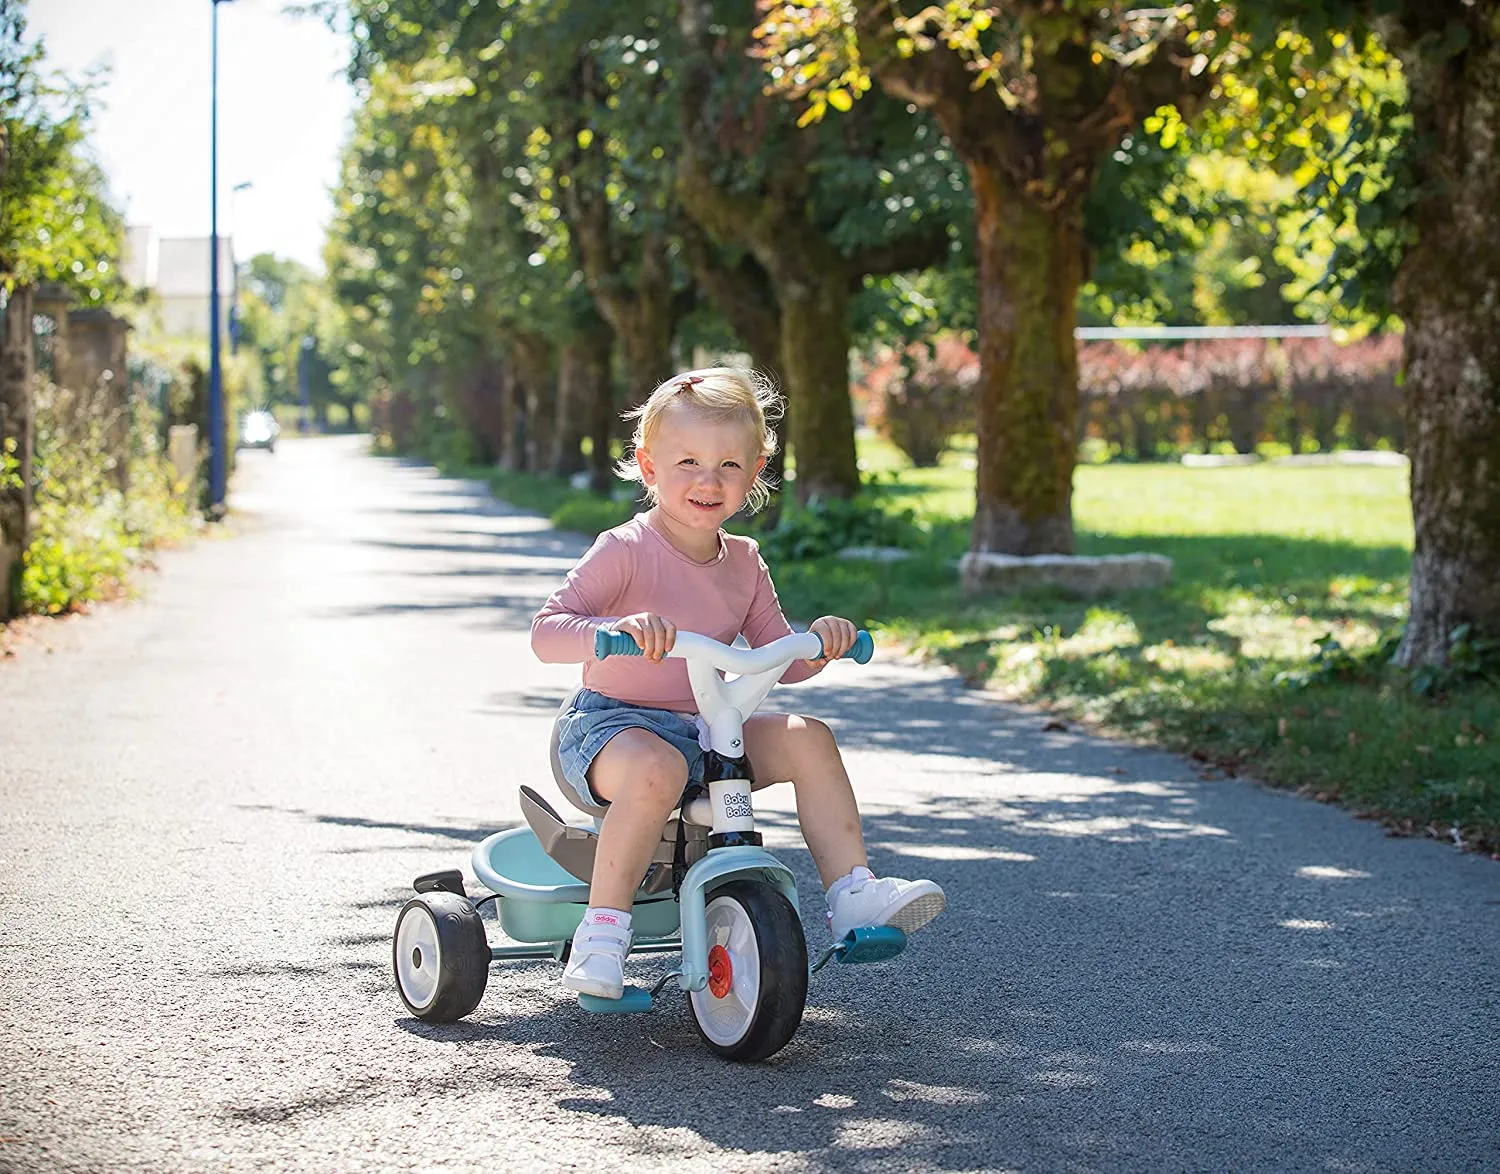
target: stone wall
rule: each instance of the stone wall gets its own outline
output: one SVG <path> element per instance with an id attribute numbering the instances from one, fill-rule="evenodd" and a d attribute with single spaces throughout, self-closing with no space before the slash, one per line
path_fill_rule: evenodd
<path id="1" fill-rule="evenodd" d="M 114 480 L 122 491 L 128 489 L 129 401 L 127 358 L 128 323 L 105 309 L 73 310 L 69 316 L 65 340 L 66 360 L 61 369 L 60 384 L 88 396 L 91 413 L 104 421 L 113 463 Z"/>
<path id="2" fill-rule="evenodd" d="M 16 605 L 21 559 L 29 540 L 34 419 L 32 316 L 32 289 L 22 286 L 12 291 L 5 303 L 0 330 L 0 447 L 12 441 L 20 486 L 0 483 L 0 621 L 10 618 Z"/>
<path id="3" fill-rule="evenodd" d="M 72 294 L 58 285 L 45 284 L 38 287 L 17 287 L 4 303 L 0 335 L 0 448 L 12 441 L 20 486 L 0 481 L 0 622 L 12 616 L 18 604 L 19 568 L 30 538 L 36 405 L 35 400 L 36 354 L 39 341 L 34 333 L 36 318 L 50 319 L 51 330 L 40 337 L 45 344 L 46 374 L 60 385 L 80 395 L 86 411 L 104 421 L 116 480 L 122 491 L 128 487 L 130 410 L 127 373 L 128 322 L 104 310 L 74 310 Z"/>

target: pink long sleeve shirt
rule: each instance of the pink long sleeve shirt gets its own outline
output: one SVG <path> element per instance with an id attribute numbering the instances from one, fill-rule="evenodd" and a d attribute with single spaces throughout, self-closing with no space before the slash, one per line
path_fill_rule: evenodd
<path id="1" fill-rule="evenodd" d="M 709 563 L 697 563 L 679 551 L 640 514 L 627 523 L 602 533 L 532 620 L 532 648 L 540 660 L 550 663 L 583 663 L 584 687 L 630 704 L 689 713 L 697 712 L 684 661 L 673 658 L 655 664 L 642 657 L 619 656 L 600 661 L 593 659 L 594 630 L 627 615 L 651 611 L 673 622 L 680 631 L 696 632 L 730 645 L 741 633 L 753 648 L 792 633 L 755 540 L 720 532 L 719 555 Z M 783 684 L 807 679 L 818 670 L 807 661 L 796 661 L 782 675 Z"/>

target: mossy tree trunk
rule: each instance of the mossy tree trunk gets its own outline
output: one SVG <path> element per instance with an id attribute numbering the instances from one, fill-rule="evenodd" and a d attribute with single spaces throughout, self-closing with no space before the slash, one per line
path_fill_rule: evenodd
<path id="1" fill-rule="evenodd" d="M 1081 210 L 1077 203 L 1055 208 L 1039 204 L 1012 182 L 1005 167 L 971 158 L 969 169 L 975 199 L 979 282 L 978 328 L 981 375 L 977 407 L 976 507 L 970 549 L 1024 555 L 1074 551 L 1070 493 L 1076 457 L 1079 405 L 1077 349 L 1074 341 L 1075 305 L 1083 277 L 1084 251 Z"/>
<path id="2" fill-rule="evenodd" d="M 611 328 L 623 359 L 628 380 L 627 407 L 643 403 L 655 387 L 673 374 L 672 345 L 680 309 L 675 293 L 666 236 L 652 232 L 634 242 L 613 241 L 602 217 L 579 217 L 578 238 L 588 285 L 600 313 Z M 637 244 L 632 276 L 618 249 Z"/>
<path id="3" fill-rule="evenodd" d="M 1387 26 L 1387 35 L 1403 59 L 1418 150 L 1416 161 L 1419 197 L 1410 215 L 1418 237 L 1403 259 L 1393 294 L 1404 324 L 1406 429 L 1415 538 L 1408 626 L 1396 660 L 1407 667 L 1445 664 L 1452 632 L 1464 623 L 1492 636 L 1500 636 L 1500 4 L 1448 2 L 1407 6 L 1417 12 Z M 1470 32 L 1467 46 L 1454 56 L 1438 60 L 1420 40 L 1450 22 L 1462 22 Z"/>
<path id="4" fill-rule="evenodd" d="M 677 192 L 687 213 L 715 240 L 744 246 L 766 274 L 778 321 L 777 349 L 782 366 L 782 386 L 789 405 L 786 439 L 796 467 L 795 494 L 802 503 L 815 496 L 850 497 L 859 489 L 852 406 L 848 381 L 848 356 L 851 338 L 847 317 L 852 273 L 850 262 L 808 224 L 801 199 L 759 199 L 726 190 L 714 181 L 706 155 L 690 144 L 693 136 L 689 134 L 681 156 Z M 793 159 L 785 165 L 789 171 L 804 172 L 804 163 Z"/>
<path id="5" fill-rule="evenodd" d="M 849 386 L 849 352 L 852 340 L 848 320 L 851 278 L 836 255 L 818 257 L 818 253 L 832 254 L 832 248 L 784 254 L 779 261 L 768 253 L 766 262 L 780 312 L 780 345 L 789 405 L 786 434 L 795 465 L 795 495 L 800 503 L 821 497 L 846 498 L 858 492 L 860 484 L 854 440 L 854 418 Z"/>

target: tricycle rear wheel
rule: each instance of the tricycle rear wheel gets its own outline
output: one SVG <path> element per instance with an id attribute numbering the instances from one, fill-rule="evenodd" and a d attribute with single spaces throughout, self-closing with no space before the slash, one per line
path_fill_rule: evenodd
<path id="1" fill-rule="evenodd" d="M 398 991 L 409 1012 L 427 1022 L 452 1022 L 471 1012 L 482 999 L 487 983 L 490 953 L 481 918 L 468 898 L 445 891 L 432 891 L 408 900 L 399 914 L 393 937 L 393 967 Z"/>
<path id="2" fill-rule="evenodd" d="M 796 910 L 779 890 L 761 881 L 737 880 L 711 892 L 706 908 L 710 979 L 704 990 L 688 992 L 689 1010 L 699 1034 L 710 1049 L 725 1058 L 738 1061 L 756 1061 L 773 1055 L 788 1043 L 799 1026 L 804 1009 L 808 982 L 806 943 Z"/>

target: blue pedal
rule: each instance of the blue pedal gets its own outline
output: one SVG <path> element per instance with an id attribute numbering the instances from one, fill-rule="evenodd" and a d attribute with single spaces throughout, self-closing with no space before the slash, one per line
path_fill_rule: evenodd
<path id="1" fill-rule="evenodd" d="M 902 953 L 907 946 L 907 936 L 901 929 L 889 926 L 853 928 L 839 944 L 835 951 L 838 961 L 845 964 L 864 964 L 885 961 Z"/>
<path id="2" fill-rule="evenodd" d="M 578 994 L 578 1004 L 584 1011 L 597 1014 L 649 1013 L 653 1008 L 652 994 L 648 990 L 633 986 L 626 986 L 621 998 L 616 1000 L 606 999 L 587 994 Z"/>

